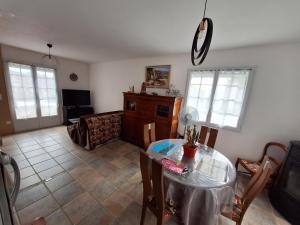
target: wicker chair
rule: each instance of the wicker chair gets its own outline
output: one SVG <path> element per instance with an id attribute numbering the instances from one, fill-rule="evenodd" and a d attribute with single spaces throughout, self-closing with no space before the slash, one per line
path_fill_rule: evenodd
<path id="1" fill-rule="evenodd" d="M 270 142 L 265 145 L 262 157 L 257 161 L 253 161 L 239 158 L 237 160 L 235 166 L 238 172 L 238 166 L 240 165 L 252 176 L 256 173 L 261 164 L 262 163 L 265 156 L 268 156 L 271 162 L 273 168 L 273 172 L 272 177 L 276 176 L 282 164 L 282 162 L 285 158 L 287 154 L 287 150 L 286 146 L 280 143 L 274 142 Z"/>
<path id="2" fill-rule="evenodd" d="M 262 163 L 255 174 L 251 179 L 246 188 L 244 193 L 242 197 L 241 197 L 236 194 L 233 202 L 233 208 L 231 212 L 223 212 L 222 215 L 236 222 L 236 225 L 241 225 L 244 216 L 248 208 L 251 203 L 259 193 L 261 193 L 264 188 L 268 182 L 273 171 L 272 168 L 271 164 L 271 160 L 266 155 Z"/>

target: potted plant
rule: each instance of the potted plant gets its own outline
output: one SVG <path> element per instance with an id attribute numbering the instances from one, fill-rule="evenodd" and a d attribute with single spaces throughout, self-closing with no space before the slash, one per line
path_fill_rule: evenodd
<path id="1" fill-rule="evenodd" d="M 197 146 L 197 141 L 199 137 L 199 131 L 197 131 L 196 126 L 195 124 L 192 129 L 188 125 L 186 133 L 187 135 L 187 142 L 183 145 L 184 155 L 187 157 L 193 158 L 195 155 L 197 150 L 198 144 Z"/>

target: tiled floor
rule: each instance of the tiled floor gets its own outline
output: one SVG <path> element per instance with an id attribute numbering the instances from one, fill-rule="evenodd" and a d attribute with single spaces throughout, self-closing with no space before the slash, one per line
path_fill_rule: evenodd
<path id="1" fill-rule="evenodd" d="M 87 225 L 138 225 L 140 220 L 142 190 L 139 166 L 139 149 L 135 146 L 120 140 L 103 146 L 93 151 L 87 151 L 72 143 L 66 132 L 66 127 L 57 127 L 5 137 L 3 150 L 13 156 L 17 161 L 21 170 L 21 191 L 17 199 L 16 208 L 22 225 L 28 225 L 35 217 L 45 216 L 49 225 L 68 225 L 72 224 Z M 265 193 L 253 202 L 244 219 L 243 225 L 283 225 L 288 224 L 271 206 Z M 148 213 L 146 225 L 156 224 L 154 216 Z M 219 224 L 233 224 L 235 223 L 220 216 Z M 242 189 L 243 183 L 247 182 L 244 177 L 239 177 L 238 190 Z"/>

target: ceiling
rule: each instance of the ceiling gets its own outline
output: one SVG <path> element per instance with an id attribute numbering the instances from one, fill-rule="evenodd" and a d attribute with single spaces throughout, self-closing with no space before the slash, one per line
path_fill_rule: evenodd
<path id="1" fill-rule="evenodd" d="M 0 0 L 0 43 L 6 44 L 40 52 L 47 52 L 46 42 L 54 43 L 53 54 L 59 56 L 75 59 L 87 62 L 96 62 L 140 57 L 155 56 L 186 52 L 190 50 L 194 32 L 202 16 L 204 0 Z M 208 0 L 207 16 L 212 18 L 214 23 L 214 33 L 212 43 L 212 49 L 222 49 L 296 41 L 300 40 L 300 16 L 299 12 L 300 0 Z"/>

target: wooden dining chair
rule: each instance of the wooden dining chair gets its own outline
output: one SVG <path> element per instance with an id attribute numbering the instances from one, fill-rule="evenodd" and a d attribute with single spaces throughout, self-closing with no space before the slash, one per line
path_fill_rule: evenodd
<path id="1" fill-rule="evenodd" d="M 143 131 L 144 139 L 144 150 L 146 151 L 149 146 L 152 142 L 156 141 L 155 130 L 155 123 L 147 123 L 149 124 L 144 124 L 144 133 Z"/>
<path id="2" fill-rule="evenodd" d="M 254 161 L 240 158 L 237 159 L 235 166 L 237 171 L 238 171 L 238 166 L 240 165 L 252 176 L 256 173 L 261 164 L 262 163 L 265 156 L 268 156 L 271 162 L 273 168 L 273 172 L 272 177 L 275 177 L 279 171 L 283 161 L 285 158 L 287 154 L 287 147 L 284 145 L 280 143 L 274 142 L 270 142 L 265 145 L 262 156 L 258 161 Z"/>
<path id="3" fill-rule="evenodd" d="M 169 210 L 165 202 L 164 185 L 164 180 L 163 173 L 164 169 L 162 165 L 154 159 L 150 159 L 147 153 L 140 151 L 140 164 L 143 186 L 143 200 L 142 213 L 140 223 L 140 225 L 144 224 L 147 208 L 149 208 L 152 213 L 157 217 L 157 225 L 161 225 L 168 221 L 174 214 L 175 210 Z"/>
<path id="4" fill-rule="evenodd" d="M 199 137 L 198 141 L 199 143 L 204 145 L 207 137 L 208 132 L 209 134 L 208 140 L 206 144 L 209 147 L 214 148 L 216 141 L 218 133 L 218 130 L 214 128 L 210 128 L 206 126 L 202 125 L 201 128 Z"/>
<path id="5" fill-rule="evenodd" d="M 222 215 L 236 222 L 236 225 L 241 225 L 244 216 L 247 210 L 251 203 L 255 198 L 259 194 L 261 193 L 269 180 L 272 173 L 273 172 L 270 160 L 267 155 L 264 159 L 264 161 L 260 166 L 257 172 L 251 179 L 246 188 L 242 197 L 235 195 L 235 197 L 233 203 L 233 207 L 231 212 L 223 212 Z"/>

